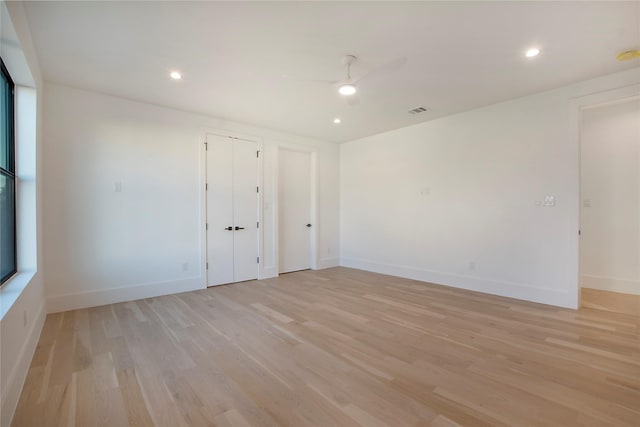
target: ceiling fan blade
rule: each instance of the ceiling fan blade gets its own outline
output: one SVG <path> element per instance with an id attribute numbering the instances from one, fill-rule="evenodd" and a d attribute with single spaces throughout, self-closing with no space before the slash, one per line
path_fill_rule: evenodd
<path id="1" fill-rule="evenodd" d="M 407 63 L 407 57 L 400 57 L 372 69 L 358 79 L 354 81 L 354 84 L 358 84 L 370 79 L 370 78 L 378 76 L 385 73 L 393 71 L 402 67 Z"/>
<path id="2" fill-rule="evenodd" d="M 301 78 L 291 77 L 287 75 L 283 75 L 282 78 L 286 80 L 301 82 L 307 82 L 325 84 L 334 85 L 340 82 L 338 80 L 313 79 Z"/>

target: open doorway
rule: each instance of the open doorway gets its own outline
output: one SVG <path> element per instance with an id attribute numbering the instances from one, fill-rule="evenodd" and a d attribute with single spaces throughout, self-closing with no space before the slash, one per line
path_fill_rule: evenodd
<path id="1" fill-rule="evenodd" d="M 581 111 L 580 156 L 581 168 L 580 179 L 581 194 L 580 207 L 580 283 L 581 289 L 580 306 L 635 315 L 640 315 L 640 97 L 634 97 L 585 108 Z"/>

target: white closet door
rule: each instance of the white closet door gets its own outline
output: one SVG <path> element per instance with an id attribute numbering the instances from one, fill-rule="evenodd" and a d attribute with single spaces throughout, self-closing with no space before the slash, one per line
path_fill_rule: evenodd
<path id="1" fill-rule="evenodd" d="M 278 165 L 278 172 L 279 178 L 278 197 L 279 257 L 279 272 L 283 273 L 311 268 L 311 228 L 315 225 L 310 223 L 311 215 L 311 153 L 282 149 L 279 152 Z"/>
<path id="2" fill-rule="evenodd" d="M 233 200 L 234 238 L 234 282 L 258 279 L 258 226 L 257 222 L 258 216 L 258 159 L 257 154 L 258 148 L 257 143 L 249 141 L 235 140 L 233 147 Z"/>
<path id="3" fill-rule="evenodd" d="M 234 282 L 234 247 L 233 214 L 233 139 L 208 135 L 207 166 L 207 240 L 208 286 L 230 283 Z"/>
<path id="4" fill-rule="evenodd" d="M 258 279 L 258 259 L 259 249 L 258 242 L 258 172 L 257 143 L 212 135 L 208 135 L 207 166 L 207 257 L 208 266 L 207 277 L 208 286 Z"/>

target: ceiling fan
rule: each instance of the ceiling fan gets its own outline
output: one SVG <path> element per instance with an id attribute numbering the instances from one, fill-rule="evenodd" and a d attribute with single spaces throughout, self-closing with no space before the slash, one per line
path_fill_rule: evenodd
<path id="1" fill-rule="evenodd" d="M 371 78 L 385 73 L 401 67 L 407 62 L 407 57 L 401 57 L 383 64 L 374 68 L 357 78 L 351 77 L 351 67 L 358 59 L 354 54 L 344 55 L 341 61 L 345 68 L 345 78 L 338 80 L 323 80 L 303 79 L 306 81 L 329 84 L 333 86 L 337 86 L 337 90 L 339 94 L 347 98 L 347 102 L 352 105 L 355 103 L 354 96 L 358 90 L 359 86 L 365 81 Z"/>
<path id="2" fill-rule="evenodd" d="M 357 57 L 353 55 L 347 55 L 342 58 L 342 62 L 346 68 L 346 76 L 342 84 L 338 87 L 338 91 L 341 95 L 348 96 L 354 95 L 357 91 L 355 84 L 351 76 L 351 66 L 357 59 Z"/>

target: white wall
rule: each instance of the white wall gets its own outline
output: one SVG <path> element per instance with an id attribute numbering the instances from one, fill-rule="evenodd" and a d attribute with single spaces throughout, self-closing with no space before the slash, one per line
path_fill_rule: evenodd
<path id="1" fill-rule="evenodd" d="M 0 53 L 16 84 L 16 161 L 18 181 L 17 207 L 18 251 L 18 274 L 0 287 L 0 426 L 9 426 L 45 319 L 42 254 L 42 211 L 41 206 L 42 188 L 41 157 L 42 78 L 22 4 L 18 2 L 0 2 L 0 10 L 2 41 L 0 45 Z"/>
<path id="2" fill-rule="evenodd" d="M 572 98 L 640 82 L 640 68 L 487 107 L 343 144 L 341 148 L 341 264 L 347 266 L 566 307 L 577 307 L 579 196 L 578 148 L 577 135 L 572 135 Z M 542 202 L 547 194 L 555 197 L 555 207 L 543 207 Z"/>
<path id="3" fill-rule="evenodd" d="M 338 163 L 339 147 L 335 145 L 240 124 L 47 83 L 45 105 L 45 229 L 45 252 L 46 286 L 49 311 L 59 311 L 205 287 L 204 262 L 204 219 L 203 215 L 204 153 L 203 140 L 206 132 L 219 130 L 258 138 L 264 145 L 265 240 L 265 250 L 273 250 L 274 222 L 269 220 L 274 210 L 275 154 L 278 144 L 296 144 L 314 148 L 319 156 L 320 238 L 320 267 L 338 265 L 339 229 Z M 277 274 L 277 270 L 262 269 L 262 277 Z M 122 193 L 113 191 L 115 182 L 121 182 Z M 274 255 L 270 253 L 264 265 L 274 262 Z M 187 261 L 190 270 L 183 273 L 181 265 Z"/>
<path id="4" fill-rule="evenodd" d="M 586 287 L 640 295 L 640 100 L 630 101 L 584 110 L 582 114 L 581 151 L 581 223 L 580 260 L 581 286 Z"/>

